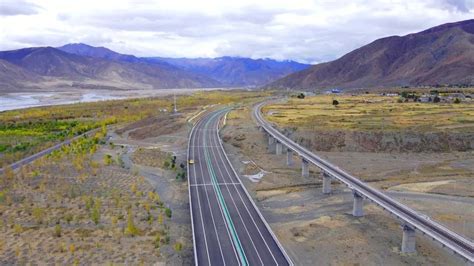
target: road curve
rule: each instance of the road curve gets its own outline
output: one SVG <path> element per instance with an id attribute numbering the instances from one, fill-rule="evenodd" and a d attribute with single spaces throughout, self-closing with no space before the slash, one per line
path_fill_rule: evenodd
<path id="1" fill-rule="evenodd" d="M 264 128 L 267 133 L 271 135 L 285 146 L 297 153 L 301 157 L 315 165 L 338 180 L 344 183 L 364 197 L 380 206 L 407 224 L 412 226 L 449 249 L 458 254 L 470 262 L 474 262 L 474 249 L 472 241 L 463 237 L 434 221 L 395 200 L 381 192 L 371 187 L 355 177 L 347 173 L 336 166 L 322 159 L 318 156 L 307 149 L 294 142 L 276 129 L 262 117 L 261 108 L 265 105 L 265 101 L 256 105 L 253 111 L 253 115 L 258 124 Z"/>
<path id="2" fill-rule="evenodd" d="M 195 124 L 190 133 L 188 148 L 188 181 L 193 234 L 195 265 L 292 265 L 291 261 L 281 246 L 251 198 L 231 164 L 223 148 L 219 135 L 219 126 L 221 119 L 230 109 L 224 109 L 208 113 Z M 189 164 L 189 160 L 194 160 L 193 164 Z"/>

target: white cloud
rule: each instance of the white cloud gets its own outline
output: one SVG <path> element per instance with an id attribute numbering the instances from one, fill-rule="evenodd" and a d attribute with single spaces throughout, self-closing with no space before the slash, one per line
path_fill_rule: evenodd
<path id="1" fill-rule="evenodd" d="M 2 0 L 0 3 L 0 16 L 6 16 L 27 15 L 35 14 L 39 11 L 39 7 L 35 4 L 31 3 L 21 0 Z"/>
<path id="2" fill-rule="evenodd" d="M 75 1 L 53 0 L 40 0 L 33 2 L 2 0 L 0 7 L 0 50 L 14 49 L 30 46 L 57 46 L 72 42 L 82 42 L 98 46 L 105 46 L 122 53 L 129 53 L 141 56 L 200 57 L 211 57 L 227 55 L 258 58 L 267 57 L 278 59 L 292 59 L 307 62 L 320 62 L 334 59 L 353 49 L 379 38 L 392 35 L 402 35 L 423 30 L 439 24 L 474 18 L 474 0 L 351 0 L 332 1 L 326 0 L 305 0 L 287 1 L 281 0 L 237 1 L 203 0 L 197 1 L 187 0 L 133 1 L 123 0 L 103 1 L 91 0 Z"/>

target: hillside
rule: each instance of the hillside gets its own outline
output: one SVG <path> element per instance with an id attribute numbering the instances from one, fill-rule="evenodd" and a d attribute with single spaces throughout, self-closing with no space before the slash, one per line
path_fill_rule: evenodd
<path id="1" fill-rule="evenodd" d="M 444 24 L 421 32 L 404 36 L 395 36 L 379 39 L 349 53 L 334 61 L 316 65 L 302 71 L 293 73 L 266 86 L 275 88 L 308 89 L 315 90 L 334 87 L 351 88 L 385 86 L 406 86 L 448 84 L 474 84 L 474 19 L 455 23 Z"/>
<path id="2" fill-rule="evenodd" d="M 167 64 L 157 65 L 140 61 L 134 62 L 128 62 L 103 58 L 79 55 L 68 53 L 52 47 L 38 47 L 36 48 L 28 48 L 10 51 L 0 52 L 0 59 L 7 61 L 17 66 L 16 70 L 28 71 L 45 78 L 52 79 L 70 84 L 72 82 L 76 87 L 99 88 L 151 88 L 155 89 L 182 88 L 216 87 L 221 85 L 220 83 L 211 79 L 193 73 L 189 73 Z M 22 84 L 24 80 L 16 78 L 19 76 L 12 76 L 8 79 L 10 83 Z M 2 92 L 8 89 L 1 87 Z"/>
<path id="3" fill-rule="evenodd" d="M 36 83 L 42 80 L 42 78 L 34 73 L 13 64 L 7 61 L 0 59 L 0 90 L 11 91 L 17 91 L 22 88 L 27 87 L 34 87 L 34 83 Z"/>

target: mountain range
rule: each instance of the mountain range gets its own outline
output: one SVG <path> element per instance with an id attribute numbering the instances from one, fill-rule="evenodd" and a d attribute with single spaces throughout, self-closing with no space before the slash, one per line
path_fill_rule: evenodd
<path id="1" fill-rule="evenodd" d="M 148 60 L 159 61 L 165 62 L 185 70 L 195 73 L 207 76 L 216 80 L 227 86 L 235 87 L 246 86 L 255 86 L 264 85 L 277 79 L 285 76 L 294 72 L 303 70 L 311 66 L 293 61 L 277 61 L 270 59 L 254 59 L 239 57 L 227 57 L 209 58 L 197 58 L 193 59 L 185 58 L 148 58 Z"/>
<path id="2" fill-rule="evenodd" d="M 68 44 L 57 48 L 63 51 L 77 55 L 136 63 L 139 62 L 148 64 L 173 66 L 179 69 L 215 80 L 225 87 L 248 86 L 256 86 L 263 85 L 294 72 L 306 69 L 309 65 L 300 63 L 293 61 L 278 61 L 270 59 L 255 59 L 239 57 L 197 58 L 177 58 L 155 57 L 138 57 L 131 55 L 120 54 L 104 47 L 94 47 L 80 43 L 75 44 Z"/>
<path id="3" fill-rule="evenodd" d="M 186 88 L 205 87 L 219 87 L 220 83 L 212 79 L 185 71 L 167 64 L 152 64 L 140 61 L 132 62 L 71 54 L 52 47 L 39 47 L 0 52 L 0 60 L 2 60 L 2 74 L 0 74 L 0 83 L 4 85 L 3 90 L 16 86 L 17 90 L 37 88 L 62 88 L 67 87 L 109 89 L 140 89 L 188 87 Z M 21 77 L 28 76 L 26 80 Z M 11 75 L 6 73 L 15 73 Z"/>
<path id="4" fill-rule="evenodd" d="M 474 85 L 474 20 L 468 20 L 445 24 L 417 33 L 404 36 L 393 36 L 380 39 L 351 52 L 334 61 L 315 65 L 305 70 L 293 73 L 266 86 L 272 88 L 302 89 L 317 90 L 336 87 L 343 88 L 387 87 L 396 86 L 441 85 L 447 84 L 454 85 Z"/>
<path id="5" fill-rule="evenodd" d="M 277 61 L 269 59 L 258 59 L 227 57 L 211 59 L 191 59 L 181 58 L 177 59 L 152 57 L 148 58 L 131 55 L 121 54 L 104 47 L 95 47 L 84 44 L 68 44 L 60 47 L 38 47 L 0 52 L 0 91 L 15 91 L 48 88 L 48 89 L 69 87 L 78 88 L 109 89 L 157 89 L 180 88 L 197 88 L 258 86 L 309 66 L 291 61 Z"/>
<path id="6" fill-rule="evenodd" d="M 347 54 L 336 60 L 311 66 L 292 61 L 278 61 L 270 59 L 255 59 L 239 57 L 195 58 L 140 57 L 119 53 L 104 47 L 94 47 L 83 43 L 69 44 L 59 47 L 38 47 L 0 52 L 0 92 L 28 90 L 66 88 L 123 89 L 152 89 L 230 87 L 257 87 L 314 90 L 319 90 L 336 87 L 345 89 L 375 87 L 434 85 L 474 85 L 474 20 L 469 20 L 445 24 L 416 33 L 403 36 L 394 36 L 378 39 Z"/>

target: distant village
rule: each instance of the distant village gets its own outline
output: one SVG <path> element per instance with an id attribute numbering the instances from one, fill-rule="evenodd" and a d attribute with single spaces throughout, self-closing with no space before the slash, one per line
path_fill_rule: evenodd
<path id="1" fill-rule="evenodd" d="M 474 95 L 473 91 L 468 92 L 458 91 L 441 91 L 434 89 L 426 92 L 414 91 L 406 91 L 404 90 L 400 92 L 383 92 L 379 93 L 380 96 L 393 97 L 401 97 L 397 100 L 400 102 L 410 102 L 433 103 L 458 103 L 468 101 L 473 101 Z M 337 88 L 327 90 L 322 93 L 325 94 L 338 94 L 345 93 L 343 89 Z M 315 94 L 311 92 L 309 93 L 303 93 L 307 96 Z M 355 95 L 352 91 L 351 93 Z"/>
<path id="2" fill-rule="evenodd" d="M 380 93 L 381 96 L 386 96 L 391 97 L 398 96 L 400 97 L 399 101 L 403 102 L 414 101 L 412 102 L 431 103 L 429 102 L 438 103 L 440 102 L 445 103 L 459 103 L 463 101 L 471 101 L 474 96 L 474 93 L 450 92 L 445 92 L 431 91 L 428 93 L 423 93 L 421 94 L 413 92 L 389 93 Z"/>

